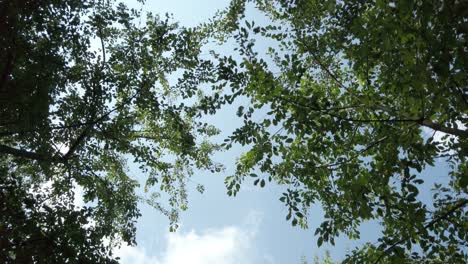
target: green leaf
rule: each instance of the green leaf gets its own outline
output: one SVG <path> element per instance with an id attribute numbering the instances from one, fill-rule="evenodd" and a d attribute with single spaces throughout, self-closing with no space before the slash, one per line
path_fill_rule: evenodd
<path id="1" fill-rule="evenodd" d="M 317 246 L 320 247 L 321 247 L 321 246 L 323 242 L 323 238 L 321 237 L 319 237 L 317 242 Z"/>
<path id="2" fill-rule="evenodd" d="M 295 217 L 292 221 L 292 226 L 296 226 L 298 222 L 298 221 Z"/>
<path id="3" fill-rule="evenodd" d="M 254 182 L 255 187 L 258 183 L 259 183 L 260 179 L 256 179 Z"/>

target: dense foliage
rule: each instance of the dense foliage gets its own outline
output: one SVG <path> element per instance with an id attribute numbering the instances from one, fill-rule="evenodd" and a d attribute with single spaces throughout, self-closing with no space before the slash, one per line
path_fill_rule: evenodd
<path id="1" fill-rule="evenodd" d="M 137 202 L 144 199 L 169 217 L 172 229 L 176 229 L 178 212 L 187 207 L 185 184 L 193 168 L 219 170 L 207 157 L 217 147 L 205 141 L 208 136 L 218 133 L 216 129 L 196 120 L 197 107 L 182 104 L 182 100 L 196 95 L 197 84 L 169 85 L 168 74 L 195 66 L 204 34 L 199 29 L 179 28 L 169 17 L 163 18 L 150 14 L 145 15 L 113 1 L 49 0 L 1 0 L 0 6 L 0 262 L 5 263 L 102 263 L 115 261 L 110 253 L 117 242 L 135 243 L 135 222 L 139 214 Z M 85 205 L 80 206 L 74 202 L 74 191 L 83 189 Z M 137 192 L 141 175 L 146 177 L 145 194 L 141 195 Z M 167 194 L 168 200 L 158 200 L 158 190 Z M 141 170 L 128 170 L 127 160 Z"/>
<path id="2" fill-rule="evenodd" d="M 325 211 L 325 219 L 316 230 L 319 247 L 324 241 L 333 244 L 337 235 L 344 234 L 353 239 L 360 238 L 359 228 L 362 223 L 374 219 L 381 223 L 383 233 L 378 241 L 355 250 L 346 261 L 353 263 L 375 263 L 384 259 L 398 264 L 405 258 L 441 259 L 449 263 L 466 263 L 467 229 L 468 138 L 467 65 L 467 1 L 390 1 L 236 0 L 210 25 L 223 31 L 213 35 L 222 41 L 233 39 L 237 44 L 238 55 L 234 56 L 217 55 L 221 66 L 218 71 L 219 87 L 231 87 L 220 92 L 220 105 L 240 97 L 238 115 L 244 119 L 244 124 L 225 142 L 228 148 L 235 144 L 247 145 L 249 149 L 239 160 L 236 173 L 226 179 L 229 194 L 235 195 L 244 181 L 253 176 L 255 185 L 265 186 L 268 181 L 289 185 L 288 191 L 280 199 L 289 209 L 286 219 L 294 225 L 307 226 L 308 207 L 319 203 Z M 425 181 L 435 182 L 432 201 L 423 200 L 419 194 Z M 436 163 L 448 165 L 450 175 L 433 175 L 429 168 Z M 266 18 L 253 20 L 247 15 L 253 7 Z M 256 47 L 258 43 L 271 45 L 266 51 Z"/>
<path id="3" fill-rule="evenodd" d="M 355 249 L 344 262 L 353 263 L 399 263 L 426 262 L 465 263 L 468 237 L 466 215 L 468 175 L 467 90 L 467 1 L 396 1 L 232 0 L 230 7 L 210 22 L 197 28 L 183 28 L 165 18 L 140 12 L 109 0 L 42 0 L 0 0 L 0 263 L 113 263 L 112 249 L 117 242 L 135 243 L 135 222 L 139 214 L 137 203 L 145 200 L 170 218 L 172 230 L 177 227 L 178 211 L 187 208 L 185 184 L 194 169 L 220 170 L 221 166 L 210 161 L 210 154 L 220 148 L 206 139 L 218 133 L 217 129 L 200 121 L 204 114 L 213 114 L 227 104 L 240 104 L 237 114 L 245 123 L 224 142 L 227 148 L 239 143 L 250 148 L 238 161 L 236 174 L 226 178 L 228 194 L 235 195 L 247 178 L 263 188 L 270 182 L 289 186 L 280 199 L 288 208 L 287 221 L 307 228 L 310 205 L 320 204 L 325 212 L 325 220 L 316 231 L 319 246 L 343 234 L 355 239 L 360 237 L 359 228 L 365 221 L 378 220 L 383 228 L 378 242 Z M 213 57 L 201 59 L 200 52 L 209 37 L 228 44 L 235 43 L 235 54 L 210 53 Z M 450 166 L 448 180 L 439 180 L 426 169 L 438 162 Z M 435 182 L 432 201 L 423 200 L 419 194 L 426 181 Z M 253 23 L 246 15 L 251 7 L 265 16 L 266 24 Z M 77 205 L 73 194 L 79 189 L 83 190 L 85 205 Z M 266 52 L 256 47 L 258 40 L 271 46 Z M 160 198 L 160 192 L 167 193 L 167 204 Z M 171 84 L 169 75 L 181 77 Z"/>

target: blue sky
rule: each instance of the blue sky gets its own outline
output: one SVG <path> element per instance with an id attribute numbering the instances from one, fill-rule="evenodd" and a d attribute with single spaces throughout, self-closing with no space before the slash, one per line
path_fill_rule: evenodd
<path id="1" fill-rule="evenodd" d="M 322 256 L 327 248 L 332 256 L 335 260 L 343 259 L 347 251 L 368 241 L 375 242 L 379 235 L 378 223 L 366 223 L 361 229 L 362 239 L 358 241 L 350 241 L 344 237 L 336 240 L 336 246 L 323 245 L 319 250 L 316 245 L 316 239 L 313 235 L 316 227 L 322 222 L 322 212 L 319 206 L 311 208 L 309 215 L 309 229 L 305 230 L 295 227 L 285 220 L 287 210 L 278 199 L 286 187 L 269 184 L 264 189 L 255 186 L 247 180 L 236 197 L 227 196 L 223 178 L 232 173 L 235 159 L 245 150 L 237 146 L 229 151 L 217 153 L 213 159 L 226 165 L 226 170 L 218 174 L 199 172 L 189 181 L 189 209 L 182 213 L 178 231 L 174 233 L 168 232 L 169 223 L 166 217 L 154 209 L 144 204 L 140 206 L 142 217 L 138 220 L 137 241 L 138 245 L 134 247 L 124 246 L 116 250 L 116 254 L 121 257 L 122 263 L 135 264 L 149 263 L 164 264 L 189 263 L 193 264 L 202 263 L 230 264 L 239 263 L 300 263 L 301 256 L 305 256 L 311 264 L 315 255 Z M 158 14 L 173 13 L 174 20 L 185 26 L 193 26 L 206 21 L 218 10 L 228 6 L 229 0 L 173 0 L 169 1 L 153 0 L 146 3 L 143 9 Z M 222 130 L 221 138 L 226 136 L 242 123 L 235 118 L 236 106 L 229 106 L 207 120 Z M 428 175 L 443 181 L 448 169 L 444 163 L 438 163 L 435 168 L 426 170 Z M 204 184 L 205 192 L 201 194 L 194 190 L 197 184 Z M 432 197 L 424 192 L 420 195 L 428 202 Z M 130 6 L 139 7 L 134 1 L 126 1 Z M 425 184 L 426 191 L 431 187 L 433 180 Z M 256 13 L 250 13 L 251 17 L 255 17 Z"/>

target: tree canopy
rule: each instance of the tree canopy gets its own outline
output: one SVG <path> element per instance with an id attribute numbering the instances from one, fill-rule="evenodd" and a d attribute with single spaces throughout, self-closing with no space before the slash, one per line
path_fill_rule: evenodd
<path id="1" fill-rule="evenodd" d="M 227 148 L 238 143 L 250 148 L 239 160 L 236 173 L 225 180 L 230 193 L 235 195 L 244 181 L 251 176 L 262 188 L 269 181 L 290 186 L 280 199 L 289 209 L 286 219 L 307 228 L 308 207 L 319 203 L 325 211 L 325 219 L 316 230 L 319 246 L 324 242 L 334 243 L 334 238 L 343 233 L 353 239 L 360 237 L 359 228 L 362 223 L 374 219 L 382 224 L 382 236 L 377 242 L 354 250 L 345 261 L 351 263 L 377 263 L 384 258 L 394 263 L 400 263 L 405 258 L 439 259 L 452 263 L 466 263 L 467 220 L 466 215 L 468 171 L 467 162 L 468 145 L 467 58 L 467 3 L 462 1 L 380 1 L 238 0 L 233 2 L 214 22 L 214 27 L 225 28 L 224 35 L 216 35 L 222 41 L 231 37 L 237 44 L 238 56 L 220 56 L 226 71 L 220 71 L 220 82 L 231 87 L 231 91 L 224 91 L 226 101 L 231 102 L 235 98 L 248 98 L 249 102 L 239 107 L 238 115 L 244 118 L 244 125 L 225 141 Z M 450 165 L 449 179 L 433 185 L 433 201 L 423 201 L 418 194 L 424 181 L 437 181 L 439 176 L 423 170 L 434 165 L 437 160 Z M 268 23 L 258 25 L 245 14 L 249 8 L 255 8 L 268 19 Z M 255 47 L 258 41 L 270 43 L 270 47 L 265 51 Z"/>
<path id="2" fill-rule="evenodd" d="M 222 145 L 227 149 L 238 143 L 250 149 L 238 159 L 236 173 L 226 178 L 227 193 L 234 196 L 246 182 L 266 188 L 268 182 L 289 186 L 280 199 L 289 209 L 285 219 L 304 228 L 308 227 L 309 207 L 319 203 L 325 212 L 325 219 L 316 230 L 319 246 L 343 234 L 352 239 L 360 238 L 359 228 L 365 221 L 376 220 L 383 226 L 379 242 L 352 250 L 345 263 L 400 263 L 404 260 L 465 263 L 468 237 L 466 212 L 468 175 L 467 43 L 467 1 L 393 1 L 235 0 L 208 23 L 192 28 L 179 27 L 170 17 L 144 13 L 113 1 L 43 0 L 0 1 L 0 258 L 3 262 L 40 263 L 115 263 L 111 250 L 118 241 L 135 244 L 135 222 L 139 215 L 138 202 L 144 200 L 169 217 L 172 229 L 177 228 L 178 212 L 187 208 L 186 183 L 195 168 L 220 172 L 221 166 L 210 159 L 211 154 L 223 147 L 208 141 L 220 130 L 202 121 L 205 114 L 214 114 L 226 104 L 240 103 L 237 115 L 245 122 Z M 451 166 L 447 180 L 433 186 L 433 204 L 422 200 L 419 194 L 424 182 L 436 178 L 427 169 L 440 160 Z M 213 57 L 200 57 L 201 50 L 208 39 L 216 39 L 222 45 L 233 39 L 236 54 L 211 53 Z M 254 8 L 268 19 L 267 24 L 259 25 L 246 16 L 248 8 Z M 78 206 L 73 199 L 77 186 L 83 189 L 85 205 Z M 137 175 L 145 175 L 144 196 L 137 194 L 140 186 Z M 258 40 L 272 45 L 267 51 L 257 49 Z M 128 163 L 136 164 L 140 171 L 129 171 Z M 167 193 L 168 201 L 160 199 L 160 192 Z"/>
<path id="3" fill-rule="evenodd" d="M 203 43 L 203 33 L 200 29 L 180 27 L 169 17 L 143 13 L 112 1 L 93 1 L 62 0 L 30 1 L 0 1 L 0 97 L 1 101 L 0 116 L 0 261 L 20 263 L 102 263 L 115 261 L 111 254 L 113 246 L 120 241 L 135 244 L 135 222 L 140 213 L 136 204 L 143 199 L 169 217 L 172 230 L 177 227 L 178 212 L 187 208 L 185 184 L 193 169 L 219 170 L 218 165 L 210 161 L 209 154 L 218 147 L 205 140 L 218 132 L 213 126 L 199 122 L 195 116 L 199 109 L 183 100 L 197 96 L 197 83 L 169 84 L 167 77 L 173 72 L 183 70 L 197 64 L 197 56 Z M 136 193 L 139 186 L 135 173 L 147 175 L 144 188 L 149 194 L 142 197 Z M 83 189 L 85 206 L 76 206 L 73 197 L 77 186 Z M 127 161 L 139 166 L 141 172 L 129 171 Z M 159 192 L 167 193 L 168 201 L 159 199 Z"/>

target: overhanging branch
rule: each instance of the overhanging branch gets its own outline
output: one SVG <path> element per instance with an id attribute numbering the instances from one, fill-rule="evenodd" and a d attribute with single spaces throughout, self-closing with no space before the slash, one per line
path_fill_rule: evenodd
<path id="1" fill-rule="evenodd" d="M 448 219 L 449 216 L 456 211 L 465 207 L 468 203 L 468 199 L 463 199 L 449 210 L 447 211 L 443 214 L 435 218 L 424 226 L 424 230 L 434 225 L 435 223 Z M 375 264 L 379 263 L 382 259 L 389 252 L 398 245 L 404 242 L 410 238 L 406 237 L 395 242 L 382 252 L 382 253 L 377 259 L 374 263 Z"/>
<path id="2" fill-rule="evenodd" d="M 64 159 L 56 157 L 52 157 L 48 155 L 38 153 L 19 149 L 11 147 L 4 145 L 0 145 L 0 153 L 12 155 L 18 157 L 35 160 L 42 161 L 48 161 L 57 162 L 61 163 L 64 162 Z"/>
<path id="3" fill-rule="evenodd" d="M 443 132 L 452 135 L 460 137 L 468 137 L 468 131 L 444 126 L 441 125 L 433 122 L 431 120 L 425 119 L 418 122 L 420 125 L 433 129 L 433 130 Z"/>

